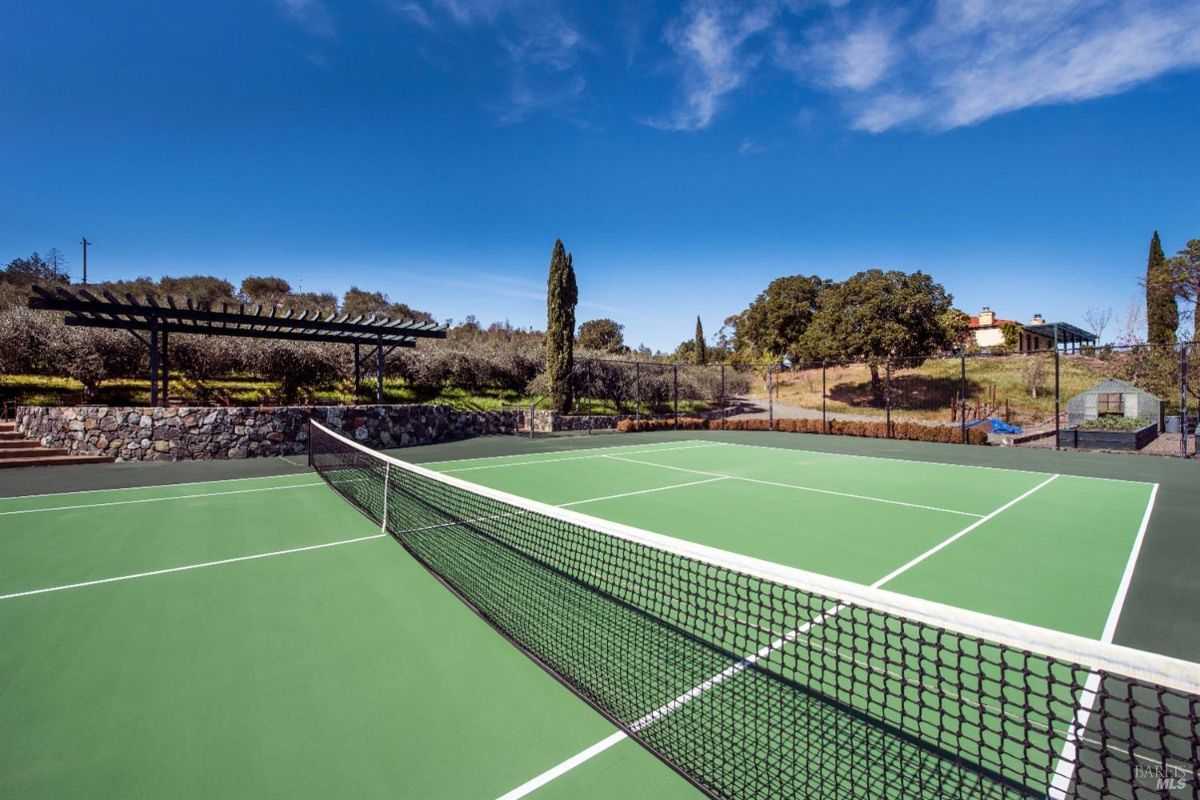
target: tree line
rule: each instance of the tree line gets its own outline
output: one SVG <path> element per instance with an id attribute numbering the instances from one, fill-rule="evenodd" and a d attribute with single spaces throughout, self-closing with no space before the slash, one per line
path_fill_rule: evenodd
<path id="1" fill-rule="evenodd" d="M 108 291 L 122 299 L 127 293 L 139 298 L 149 295 L 187 298 L 219 309 L 222 303 L 233 306 L 246 304 L 295 310 L 313 310 L 328 314 L 335 312 L 358 316 L 376 315 L 426 322 L 436 322 L 431 314 L 391 300 L 383 292 L 362 290 L 352 285 L 340 298 L 332 292 L 297 292 L 286 279 L 274 276 L 246 276 L 237 288 L 227 280 L 207 274 L 177 277 L 165 276 L 156 281 L 147 276 L 126 280 L 90 283 L 87 288 L 96 294 Z M 70 286 L 70 278 L 65 259 L 53 249 L 44 257 L 36 251 L 27 257 L 12 259 L 0 273 L 0 307 L 25 306 L 32 284 Z"/>
<path id="2" fill-rule="evenodd" d="M 1187 335 L 1180 335 L 1181 318 L 1192 317 L 1194 327 L 1190 341 L 1200 341 L 1200 239 L 1192 239 L 1170 259 L 1166 258 L 1158 232 L 1154 231 L 1150 244 L 1145 279 L 1147 341 L 1155 345 L 1173 345 L 1178 339 L 1189 340 Z M 1180 314 L 1180 303 L 1185 306 L 1184 314 Z"/>

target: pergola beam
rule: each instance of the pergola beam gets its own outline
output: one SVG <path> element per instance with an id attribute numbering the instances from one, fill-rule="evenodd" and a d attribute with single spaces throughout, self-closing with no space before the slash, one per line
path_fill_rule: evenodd
<path id="1" fill-rule="evenodd" d="M 368 317 L 306 310 L 297 313 L 292 309 L 253 307 L 249 312 L 243 304 L 233 311 L 223 302 L 221 311 L 213 311 L 210 305 L 187 298 L 185 304 L 177 304 L 173 297 L 166 297 L 165 305 L 149 294 L 142 303 L 127 292 L 124 302 L 109 291 L 101 291 L 102 299 L 83 288 L 74 293 L 60 286 L 51 291 L 35 284 L 27 305 L 33 309 L 66 312 L 65 324 L 69 326 L 125 330 L 140 340 L 150 351 L 150 397 L 152 405 L 158 405 L 160 396 L 165 404 L 169 393 L 169 334 L 175 333 L 354 345 L 356 397 L 361 387 L 362 366 L 361 345 L 373 347 L 365 362 L 373 355 L 376 362 L 376 399 L 382 403 L 385 358 L 398 347 L 415 347 L 417 338 L 445 338 L 448 326 L 372 315 Z"/>
<path id="2" fill-rule="evenodd" d="M 375 317 L 366 322 L 355 322 L 339 319 L 334 312 L 322 319 L 316 313 L 306 319 L 307 312 L 293 318 L 247 313 L 242 305 L 237 312 L 217 311 L 201 308 L 162 307 L 152 296 L 146 296 L 147 303 L 139 303 L 130 295 L 126 295 L 128 303 L 112 302 L 117 299 L 110 296 L 107 300 L 80 298 L 61 288 L 52 294 L 39 286 L 34 286 L 35 297 L 29 299 L 29 308 L 108 317 L 116 315 L 147 320 L 153 318 L 195 322 L 222 326 L 275 328 L 282 330 L 327 331 L 331 333 L 353 333 L 372 334 L 381 329 L 388 333 L 401 333 L 407 336 L 422 338 L 445 338 L 445 325 L 384 317 Z"/>

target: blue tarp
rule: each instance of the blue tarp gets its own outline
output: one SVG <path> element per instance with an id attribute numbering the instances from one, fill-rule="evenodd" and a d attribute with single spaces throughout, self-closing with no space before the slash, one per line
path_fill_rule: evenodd
<path id="1" fill-rule="evenodd" d="M 1024 432 L 1021 427 L 1012 425 L 996 419 L 989 419 L 992 432 L 1003 434 L 1020 434 Z"/>

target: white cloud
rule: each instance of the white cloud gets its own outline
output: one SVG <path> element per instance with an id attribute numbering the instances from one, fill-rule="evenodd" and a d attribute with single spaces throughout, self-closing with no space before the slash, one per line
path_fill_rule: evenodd
<path id="1" fill-rule="evenodd" d="M 667 40 L 678 58 L 682 72 L 683 96 L 679 105 L 670 116 L 649 121 L 652 126 L 673 130 L 695 130 L 707 127 L 713 120 L 725 96 L 742 85 L 757 59 L 743 50 L 743 46 L 756 34 L 768 29 L 776 13 L 773 4 L 746 5 L 739 3 L 726 4 L 717 0 L 693 0 L 686 8 L 682 19 L 668 29 Z"/>
<path id="2" fill-rule="evenodd" d="M 423 28 L 427 30 L 432 30 L 434 26 L 433 21 L 423 5 L 414 1 L 397 0 L 391 4 L 393 9 L 398 13 L 404 16 L 419 27 Z"/>
<path id="3" fill-rule="evenodd" d="M 332 38 L 336 33 L 332 18 L 327 8 L 321 0 L 276 0 L 277 4 L 287 17 L 305 29 L 312 35 L 324 38 Z"/>
<path id="4" fill-rule="evenodd" d="M 1122 92 L 1167 72 L 1200 64 L 1200 3 L 1181 4 L 1144 0 L 1074 0 L 1070 2 L 1019 3 L 996 0 L 941 1 L 930 19 L 891 44 L 905 50 L 904 72 L 894 81 L 873 81 L 859 87 L 844 81 L 842 85 L 861 94 L 845 99 L 854 112 L 853 124 L 860 129 L 877 132 L 908 124 L 942 130 L 973 124 L 1007 112 L 1038 105 L 1078 102 Z"/>
<path id="5" fill-rule="evenodd" d="M 895 31 L 893 25 L 880 21 L 872 21 L 850 32 L 830 49 L 830 59 L 831 79 L 834 85 L 855 90 L 865 90 L 878 83 L 897 59 L 899 55 L 894 37 Z"/>
<path id="6" fill-rule="evenodd" d="M 394 7 L 422 28 L 448 31 L 457 28 L 479 28 L 493 32 L 507 75 L 509 88 L 504 100 L 488 104 L 501 124 L 517 124 L 535 113 L 555 111 L 569 117 L 570 109 L 583 94 L 587 85 L 579 67 L 581 53 L 593 48 L 581 32 L 563 16 L 554 0 L 429 0 L 423 4 L 417 0 L 398 0 Z"/>
<path id="7" fill-rule="evenodd" d="M 825 92 L 848 111 L 854 128 L 876 133 L 904 126 L 941 130 L 977 123 L 1007 112 L 1039 105 L 1080 102 L 1125 91 L 1164 74 L 1200 65 L 1200 0 L 938 0 L 933 7 L 888 5 L 864 9 L 861 4 L 807 0 L 692 0 L 665 34 L 680 69 L 681 95 L 673 112 L 650 123 L 666 130 L 697 130 L 710 125 L 735 92 L 745 88 L 763 57 L 808 88 Z"/>

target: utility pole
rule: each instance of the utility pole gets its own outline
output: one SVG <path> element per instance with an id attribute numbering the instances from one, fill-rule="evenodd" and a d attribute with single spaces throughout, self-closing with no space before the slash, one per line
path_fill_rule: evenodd
<path id="1" fill-rule="evenodd" d="M 82 253 L 82 284 L 86 286 L 88 282 L 87 273 L 87 249 L 92 243 L 85 238 L 87 237 L 81 237 Z"/>

